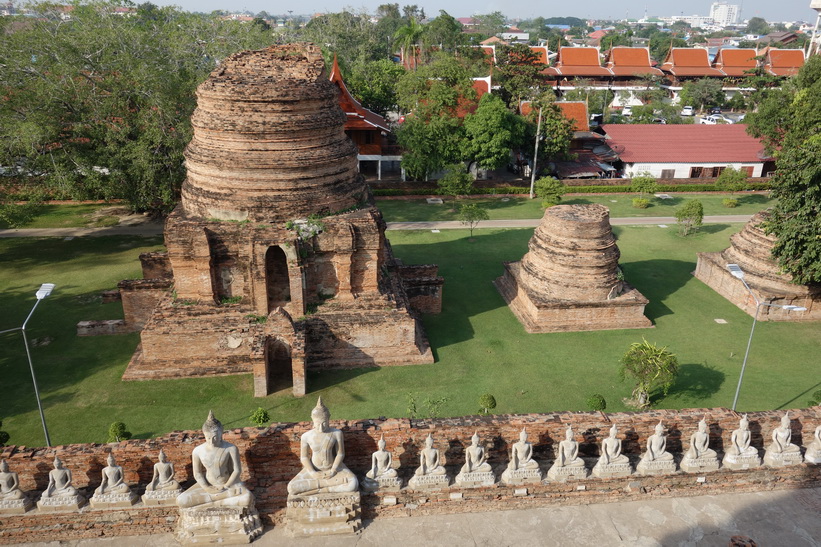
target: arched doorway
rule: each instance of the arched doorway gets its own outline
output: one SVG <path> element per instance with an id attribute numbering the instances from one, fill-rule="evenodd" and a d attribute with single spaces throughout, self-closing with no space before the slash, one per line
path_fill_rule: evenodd
<path id="1" fill-rule="evenodd" d="M 265 353 L 268 393 L 274 393 L 279 391 L 292 389 L 293 385 L 293 377 L 291 353 L 290 347 L 283 341 L 273 337 L 269 337 L 266 342 Z"/>
<path id="2" fill-rule="evenodd" d="M 266 287 L 269 313 L 278 307 L 283 307 L 291 301 L 290 284 L 288 269 L 287 258 L 284 251 L 278 246 L 271 246 L 266 252 L 265 260 L 266 272 Z"/>

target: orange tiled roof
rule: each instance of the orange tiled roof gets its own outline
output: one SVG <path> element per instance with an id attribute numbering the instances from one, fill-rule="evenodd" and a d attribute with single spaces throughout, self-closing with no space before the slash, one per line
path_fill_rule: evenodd
<path id="1" fill-rule="evenodd" d="M 346 129 L 370 129 L 377 128 L 385 131 L 389 131 L 388 123 L 383 117 L 363 107 L 348 91 L 340 72 L 336 55 L 335 56 L 329 80 L 336 84 L 340 91 L 340 97 L 339 101 L 341 109 L 346 113 L 347 119 L 345 125 Z"/>
<path id="2" fill-rule="evenodd" d="M 602 67 L 600 63 L 599 52 L 597 48 L 589 47 L 560 47 L 555 66 L 547 69 L 542 73 L 551 76 L 612 76 L 612 72 L 607 68 Z"/>
<path id="3" fill-rule="evenodd" d="M 802 50 L 786 49 L 775 49 L 771 48 L 766 52 L 765 61 L 765 70 L 772 75 L 777 76 L 792 76 L 796 74 L 804 64 L 804 55 Z"/>
<path id="4" fill-rule="evenodd" d="M 757 54 L 755 49 L 720 49 L 717 53 L 713 61 L 713 67 L 719 69 L 728 76 L 744 76 L 757 67 L 757 61 L 755 58 Z"/>
<path id="5" fill-rule="evenodd" d="M 549 53 L 549 49 L 545 46 L 529 46 L 532 52 L 538 56 L 538 62 L 539 62 L 545 65 L 549 65 L 549 59 L 548 57 Z"/>
<path id="6" fill-rule="evenodd" d="M 661 68 L 662 71 L 670 73 L 675 76 L 716 76 L 720 77 L 725 75 L 719 70 L 711 67 L 710 64 L 707 50 L 698 48 L 671 48 Z"/>
<path id="7" fill-rule="evenodd" d="M 564 117 L 573 122 L 573 131 L 589 131 L 589 124 L 588 120 L 587 107 L 586 103 L 580 101 L 578 102 L 558 102 L 556 103 L 561 110 Z"/>
<path id="8" fill-rule="evenodd" d="M 649 48 L 635 47 L 618 46 L 611 48 L 606 59 L 606 66 L 612 71 L 615 76 L 634 76 L 642 74 L 662 75 L 663 74 L 659 69 L 652 67 L 650 63 Z"/>

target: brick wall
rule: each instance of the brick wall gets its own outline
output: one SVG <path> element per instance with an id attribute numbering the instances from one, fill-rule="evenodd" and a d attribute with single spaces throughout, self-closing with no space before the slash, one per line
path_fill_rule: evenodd
<path id="1" fill-rule="evenodd" d="M 417 466 L 419 449 L 430 432 L 452 476 L 464 462 L 464 448 L 476 430 L 498 475 L 505 466 L 509 449 L 523 426 L 527 429 L 535 457 L 546 471 L 554 459 L 556 443 L 563 438 L 566 426 L 571 425 L 589 469 L 595 464 L 600 442 L 614 422 L 618 427 L 624 451 L 635 465 L 656 423 L 662 419 L 668 431 L 668 450 L 680 457 L 700 419 L 706 415 L 711 437 L 710 446 L 721 454 L 740 418 L 727 408 L 666 410 L 606 414 L 597 412 L 480 416 L 428 420 L 384 419 L 331 422 L 345 433 L 347 465 L 360 476 L 367 470 L 378 439 L 383 434 L 402 478 L 409 478 Z M 363 515 L 367 518 L 510 509 L 559 504 L 575 504 L 738 491 L 750 491 L 821 485 L 821 466 L 804 464 L 790 468 L 716 472 L 704 474 L 706 481 L 699 484 L 695 475 L 679 474 L 662 477 L 632 477 L 624 479 L 590 479 L 567 483 L 548 483 L 529 487 L 527 496 L 515 495 L 515 488 L 499 486 L 463 491 L 455 487 L 437 494 L 401 490 L 396 505 L 383 505 L 383 495 L 363 495 Z M 200 432 L 178 431 L 154 439 L 105 444 L 66 445 L 49 449 L 6 446 L 1 455 L 20 476 L 21 487 L 35 497 L 46 487 L 55 454 L 73 471 L 75 486 L 89 492 L 99 484 L 107 453 L 112 452 L 126 472 L 126 481 L 142 489 L 150 480 L 158 449 L 162 447 L 177 469 L 177 480 L 191 481 L 190 452 L 203 440 Z M 299 437 L 312 427 L 309 422 L 273 424 L 269 427 L 227 430 L 224 438 L 240 447 L 244 464 L 243 479 L 253 491 L 263 521 L 268 524 L 283 522 L 287 483 L 299 470 Z M 84 509 L 79 513 L 41 514 L 35 510 L 22 516 L 0 516 L 0 543 L 65 540 L 70 538 L 160 533 L 173 531 L 176 510 L 138 508 L 105 511 Z M 794 444 L 805 445 L 821 421 L 821 406 L 790 412 Z M 779 425 L 783 411 L 749 413 L 753 445 L 762 450 L 770 441 L 772 430 Z M 450 499 L 453 492 L 462 492 L 462 500 Z"/>

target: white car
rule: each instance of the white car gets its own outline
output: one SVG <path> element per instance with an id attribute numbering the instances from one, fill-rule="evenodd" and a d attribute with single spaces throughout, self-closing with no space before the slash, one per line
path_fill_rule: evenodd
<path id="1" fill-rule="evenodd" d="M 733 124 L 732 120 L 728 119 L 721 115 L 708 115 L 701 119 L 699 123 L 702 124 L 714 125 L 717 124 Z"/>
<path id="2" fill-rule="evenodd" d="M 632 107 L 630 106 L 625 106 L 622 111 L 622 116 L 628 117 L 632 116 Z"/>
<path id="3" fill-rule="evenodd" d="M 684 106 L 681 112 L 680 113 L 681 116 L 694 116 L 695 112 L 694 107 L 690 106 Z"/>

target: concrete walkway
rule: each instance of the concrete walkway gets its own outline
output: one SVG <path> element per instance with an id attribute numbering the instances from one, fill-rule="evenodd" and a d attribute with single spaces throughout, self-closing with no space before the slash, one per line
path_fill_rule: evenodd
<path id="1" fill-rule="evenodd" d="M 143 224 L 127 226 L 118 226 L 102 228 L 46 228 L 0 229 L 0 238 L 23 237 L 67 237 L 96 236 L 120 236 L 124 235 L 141 236 L 162 236 L 164 223 L 158 222 L 148 222 Z M 387 222 L 387 230 L 421 230 L 466 228 L 460 221 L 428 221 L 424 222 Z M 675 225 L 677 220 L 673 217 L 631 217 L 627 218 L 610 218 L 611 224 L 615 226 L 624 225 Z M 542 219 L 514 219 L 512 220 L 492 220 L 479 222 L 478 228 L 529 228 L 538 226 Z M 724 215 L 720 216 L 705 216 L 703 222 L 708 224 L 723 223 L 744 223 L 750 219 L 752 215 Z"/>
<path id="2" fill-rule="evenodd" d="M 558 546 L 562 547 L 619 546 L 660 547 L 687 546 L 727 547 L 730 538 L 735 535 L 748 536 L 760 546 L 821 547 L 821 488 L 659 499 L 580 506 L 566 506 L 481 513 L 469 513 L 407 518 L 385 518 L 366 523 L 363 531 L 355 536 L 300 539 L 289 538 L 281 527 L 270 528 L 252 545 L 262 547 L 288 545 L 300 547 L 318 547 L 323 546 L 360 547 L 400 545 L 404 547 L 461 546 Z M 163 535 L 29 544 L 41 546 L 103 547 L 107 546 L 163 547 L 177 545 L 169 533 Z"/>

